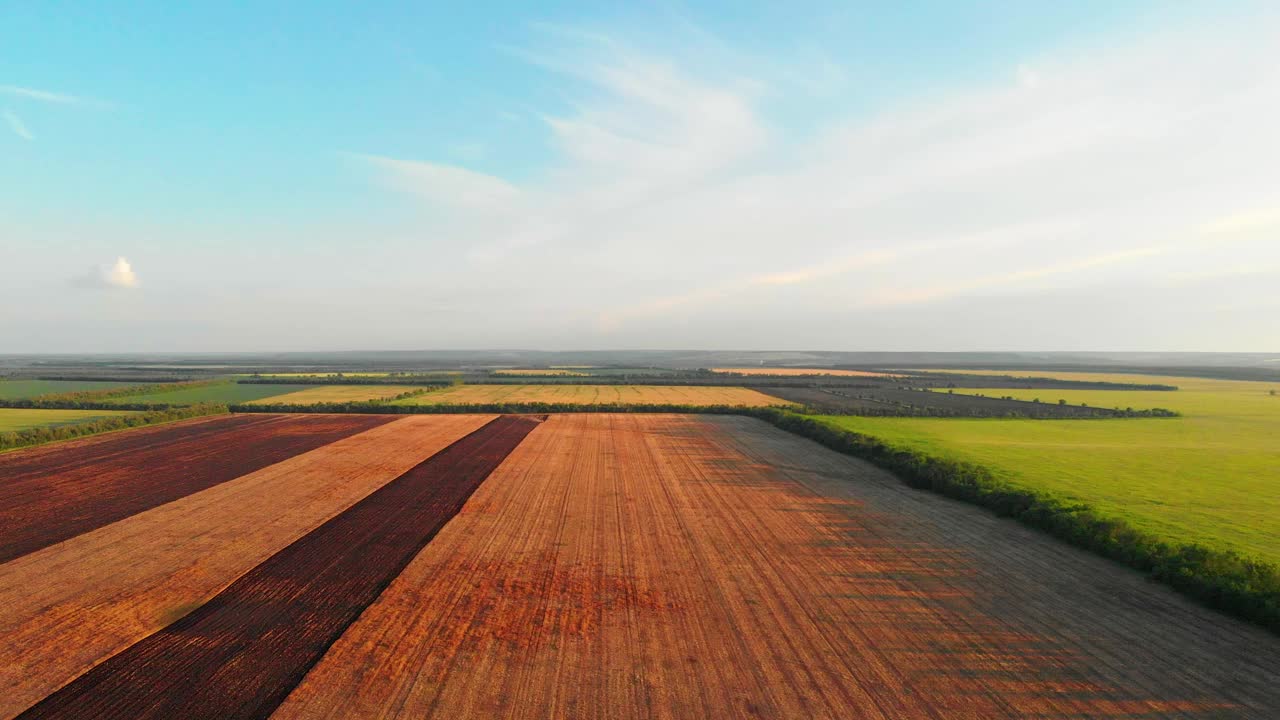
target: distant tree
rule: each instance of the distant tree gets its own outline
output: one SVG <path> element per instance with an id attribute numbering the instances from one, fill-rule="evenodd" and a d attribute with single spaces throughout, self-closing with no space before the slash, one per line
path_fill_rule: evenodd
<path id="1" fill-rule="evenodd" d="M 1065 406 L 1067 403 L 1065 399 L 1059 399 L 1058 404 L 1061 406 Z"/>
<path id="2" fill-rule="evenodd" d="M 1273 389 L 1273 390 L 1270 391 L 1270 395 L 1272 396 L 1276 396 L 1277 395 L 1277 391 Z"/>

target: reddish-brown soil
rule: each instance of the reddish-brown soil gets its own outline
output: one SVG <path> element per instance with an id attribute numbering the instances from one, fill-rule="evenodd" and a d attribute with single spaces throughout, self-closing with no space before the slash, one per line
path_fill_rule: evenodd
<path id="1" fill-rule="evenodd" d="M 1273 718 L 1280 705 L 1280 640 L 1254 628 L 1202 609 L 1120 567 L 968 506 L 912 490 L 876 469 L 750 419 L 635 415 L 557 415 L 536 429 L 473 496 L 463 509 L 331 648 L 272 717 L 282 720 L 325 718 L 1012 718 Z"/>
<path id="2" fill-rule="evenodd" d="M 0 719 L 13 717 L 99 663 L 194 610 L 264 560 L 440 450 L 492 420 L 492 415 L 409 416 L 352 436 L 24 556 L 0 565 Z"/>
<path id="3" fill-rule="evenodd" d="M 269 558 L 193 612 L 101 664 L 24 713 L 20 718 L 142 718 L 229 719 L 267 717 L 332 643 L 457 511 L 474 490 L 538 423 L 530 418 L 503 416 L 449 446 Z"/>
<path id="4" fill-rule="evenodd" d="M 235 415 L 173 424 L 143 432 L 118 432 L 98 442 L 46 447 L 0 455 L 0 548 L 1 563 L 218 484 L 394 419 L 391 415 Z"/>

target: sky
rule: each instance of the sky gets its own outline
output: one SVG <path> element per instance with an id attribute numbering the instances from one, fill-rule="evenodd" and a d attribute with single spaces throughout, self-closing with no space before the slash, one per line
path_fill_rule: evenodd
<path id="1" fill-rule="evenodd" d="M 0 353 L 421 349 L 1053 350 L 1280 351 L 1280 9 L 1266 2 L 760 2 L 701 3 L 450 3 L 0 2 Z"/>

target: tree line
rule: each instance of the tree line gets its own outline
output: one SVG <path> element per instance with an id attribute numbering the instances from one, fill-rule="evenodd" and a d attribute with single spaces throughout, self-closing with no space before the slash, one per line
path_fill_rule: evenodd
<path id="1" fill-rule="evenodd" d="M 351 404 L 231 406 L 232 412 L 389 412 L 398 414 L 606 412 L 716 414 L 753 417 L 847 455 L 866 460 L 889 471 L 910 486 L 974 504 L 1131 567 L 1208 606 L 1280 633 L 1280 567 L 1233 552 L 1213 549 L 1195 544 L 1171 544 L 1083 504 L 1066 502 L 1047 493 L 1009 485 L 984 466 L 942 458 L 891 445 L 872 436 L 836 428 L 783 407 L 762 407 L 618 404 L 612 405 L 579 405 L 567 403 L 492 403 L 465 405 L 355 407 Z"/>
<path id="2" fill-rule="evenodd" d="M 0 433 L 0 451 L 25 447 L 112 431 L 176 421 L 206 415 L 225 413 L 228 409 L 223 405 L 194 405 L 177 408 L 164 408 L 133 415 L 114 415 L 78 423 L 49 427 L 40 427 Z M 109 406 L 114 410 L 118 410 L 120 406 Z"/>

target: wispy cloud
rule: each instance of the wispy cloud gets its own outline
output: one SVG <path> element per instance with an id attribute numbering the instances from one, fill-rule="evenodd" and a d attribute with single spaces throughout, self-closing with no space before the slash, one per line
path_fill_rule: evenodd
<path id="1" fill-rule="evenodd" d="M 98 110 L 108 110 L 118 107 L 117 103 L 95 98 L 54 91 L 14 85 L 0 85 L 0 95 L 4 95 L 21 100 L 32 101 L 41 103 Z"/>
<path id="2" fill-rule="evenodd" d="M 12 131 L 21 138 L 27 141 L 31 141 L 36 138 L 29 130 L 23 121 L 11 110 L 6 109 L 0 112 L 0 115 Z"/>
<path id="3" fill-rule="evenodd" d="M 345 153 L 350 156 L 382 171 L 393 187 L 416 194 L 447 207 L 483 210 L 489 212 L 510 207 L 521 198 L 522 191 L 511 183 L 489 175 L 446 164 L 404 160 L 362 153 Z"/>
<path id="4" fill-rule="evenodd" d="M 555 41 L 512 52 L 558 79 L 565 103 L 541 112 L 557 161 L 539 175 L 520 183 L 448 164 L 368 157 L 390 184 L 426 199 L 428 226 L 464 246 L 460 269 L 477 260 L 469 285 L 500 287 L 515 278 L 540 277 L 545 296 L 613 331 L 634 322 L 693 322 L 734 308 L 789 309 L 802 327 L 807 312 L 864 314 L 890 307 L 934 306 L 993 293 L 1087 292 L 1100 282 L 1135 288 L 1191 266 L 1218 265 L 1223 233 L 1232 233 L 1236 257 L 1278 260 L 1276 247 L 1240 230 L 1271 226 L 1272 210 L 1238 213 L 1240 206 L 1274 207 L 1257 194 L 1280 184 L 1280 77 L 1270 71 L 1280 56 L 1267 28 L 1223 23 L 1097 48 L 1088 55 L 1033 58 L 1011 66 L 991 83 L 913 99 L 873 114 L 834 115 L 815 133 L 790 127 L 778 118 L 801 113 L 808 91 L 779 71 L 764 81 L 735 64 L 708 66 L 696 56 L 640 52 L 620 34 L 552 26 L 537 29 Z M 843 83 L 849 74 L 829 67 L 817 76 Z M 707 57 L 735 58 L 719 47 Z"/>
<path id="5" fill-rule="evenodd" d="M 17 97 L 49 103 L 70 105 L 91 104 L 98 102 L 69 94 L 36 89 L 11 85 L 0 85 L 0 94 L 4 94 Z"/>

